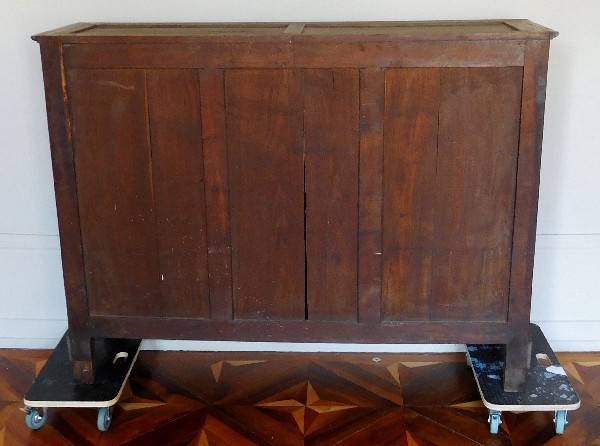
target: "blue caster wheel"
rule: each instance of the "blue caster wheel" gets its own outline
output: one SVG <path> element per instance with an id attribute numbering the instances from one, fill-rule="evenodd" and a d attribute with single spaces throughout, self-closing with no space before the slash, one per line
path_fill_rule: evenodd
<path id="1" fill-rule="evenodd" d="M 499 429 L 500 424 L 502 423 L 501 418 L 501 412 L 496 410 L 490 410 L 489 415 L 488 421 L 490 425 L 490 432 L 493 434 L 497 434 Z"/>
<path id="2" fill-rule="evenodd" d="M 560 410 L 555 412 L 555 420 L 554 418 L 555 426 L 555 430 L 556 434 L 562 434 L 564 433 L 565 425 L 568 423 L 566 417 L 567 419 L 567 411 L 565 410 Z"/>
<path id="3" fill-rule="evenodd" d="M 110 428 L 111 423 L 112 419 L 111 408 L 109 407 L 101 407 L 98 411 L 97 426 L 100 431 L 105 432 Z"/>
<path id="4" fill-rule="evenodd" d="M 47 419 L 47 411 L 44 409 L 29 409 L 27 413 L 25 418 L 26 424 L 30 429 L 35 430 L 39 429 L 46 423 Z"/>

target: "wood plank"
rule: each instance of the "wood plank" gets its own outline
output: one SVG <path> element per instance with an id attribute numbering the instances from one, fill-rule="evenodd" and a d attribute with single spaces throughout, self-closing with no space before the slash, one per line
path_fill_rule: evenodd
<path id="1" fill-rule="evenodd" d="M 155 218 L 153 210 L 151 168 L 146 107 L 145 79 L 143 71 L 121 70 L 68 70 L 68 81 L 73 127 L 73 140 L 79 204 L 90 314 L 115 315 L 160 315 Z"/>
<path id="2" fill-rule="evenodd" d="M 273 39 L 269 42 L 260 41 L 251 43 L 243 40 L 235 43 L 221 42 L 180 43 L 175 47 L 168 43 L 134 43 L 130 40 L 119 43 L 102 43 L 69 45 L 65 49 L 66 66 L 74 68 L 297 68 L 367 68 L 390 67 L 434 67 L 523 66 L 524 46 L 523 41 L 434 41 L 364 41 L 364 35 L 354 36 L 344 36 L 331 42 L 302 41 L 300 36 L 284 35 L 285 39 Z"/>
<path id="3" fill-rule="evenodd" d="M 209 280 L 210 292 L 210 306 L 211 320 L 232 320 L 233 314 L 231 263 L 231 244 L 229 210 L 229 185 L 227 159 L 225 101 L 223 70 L 200 70 L 201 108 L 205 185 Z"/>
<path id="4" fill-rule="evenodd" d="M 363 69 L 360 73 L 360 139 L 359 162 L 359 228 L 358 279 L 358 318 L 360 322 L 378 322 L 381 317 L 382 273 L 382 217 L 383 195 L 383 168 L 385 81 L 385 70 L 380 69 Z"/>
<path id="5" fill-rule="evenodd" d="M 508 316 L 508 287 L 513 225 L 517 151 L 519 142 L 519 127 L 522 68 L 510 67 L 506 68 L 459 68 L 442 70 L 436 184 L 436 206 L 435 263 L 432 296 L 432 318 L 440 320 L 506 320 Z"/>
<path id="6" fill-rule="evenodd" d="M 363 68 L 394 67 L 467 67 L 512 66 L 523 66 L 524 43 L 520 41 L 507 42 L 491 41 L 455 41 L 450 43 L 444 40 L 436 41 L 424 41 L 418 40 L 409 42 L 392 40 L 380 42 L 353 42 L 347 40 L 339 42 L 297 42 L 293 49 L 293 66 L 321 68 L 330 67 L 334 68 L 357 67 Z"/>
<path id="7" fill-rule="evenodd" d="M 65 59 L 69 67 L 94 68 L 124 67 L 135 68 L 275 68 L 281 68 L 292 64 L 291 47 L 289 41 L 276 43 L 201 43 L 175 45 L 162 43 L 145 43 L 133 44 L 126 42 L 119 44 L 107 44 L 103 43 L 83 45 L 71 45 L 66 52 Z"/>
<path id="8" fill-rule="evenodd" d="M 320 320 L 357 320 L 358 181 L 359 125 L 359 70 L 307 70 L 305 75 L 304 104 L 306 214 L 306 246 L 308 318 Z"/>
<path id="9" fill-rule="evenodd" d="M 87 320 L 89 313 L 80 222 L 71 124 L 69 112 L 65 73 L 63 62 L 63 46 L 58 44 L 42 43 L 40 47 L 43 73 L 50 145 L 61 249 L 61 254 L 67 311 L 69 324 L 69 344 L 71 351 L 76 379 L 82 382 L 93 382 L 95 365 L 94 356 L 94 341 L 89 335 Z"/>
<path id="10" fill-rule="evenodd" d="M 428 320 L 430 315 L 431 281 L 434 261 L 433 252 L 433 236 L 436 223 L 435 212 L 435 189 L 440 186 L 435 183 L 439 100 L 439 70 L 435 68 L 417 69 L 387 69 L 385 77 L 385 132 L 383 186 L 383 283 L 382 318 L 388 320 Z"/>
<path id="11" fill-rule="evenodd" d="M 302 89 L 302 73 L 290 70 L 250 70 L 229 70 L 225 72 L 225 79 L 231 227 L 234 316 L 240 319 L 305 319 L 304 244 L 304 207 Z"/>
<path id="12" fill-rule="evenodd" d="M 357 343 L 383 343 L 387 344 L 408 343 L 455 343 L 459 340 L 468 343 L 491 343 L 502 344 L 513 334 L 508 323 L 488 321 L 481 322 L 447 321 L 386 321 L 380 324 L 360 324 L 353 321 L 310 320 L 238 319 L 231 321 L 217 321 L 207 320 L 200 323 L 195 318 L 178 318 L 175 325 L 172 319 L 156 317 L 128 317 L 116 318 L 108 316 L 94 316 L 89 319 L 92 333 L 99 335 L 129 338 L 135 335 L 145 339 L 156 339 L 159 332 L 162 339 L 200 339 L 205 340 L 267 342 L 275 339 L 279 342 L 332 342 L 347 343 L 351 340 Z"/>
<path id="13" fill-rule="evenodd" d="M 526 329 L 529 319 L 531 300 L 537 219 L 537 207 L 539 188 L 545 102 L 547 66 L 549 47 L 549 41 L 528 42 L 526 49 L 526 63 L 523 73 L 522 98 L 518 164 L 514 215 L 515 223 L 512 238 L 512 266 L 510 280 L 509 320 L 513 326 L 515 336 L 507 347 L 505 381 L 511 389 L 519 388 L 524 380 L 523 372 L 529 365 L 529 354 L 530 340 Z"/>
<path id="14" fill-rule="evenodd" d="M 326 40 L 330 42 L 352 41 L 359 42 L 394 40 L 413 41 L 434 40 L 445 41 L 468 40 L 479 41 L 486 40 L 497 41 L 533 39 L 537 40 L 555 37 L 556 32 L 527 20 L 507 20 L 489 19 L 485 20 L 418 21 L 383 21 L 292 23 L 287 22 L 231 23 L 87 23 L 77 24 L 46 32 L 33 36 L 34 40 L 47 41 L 54 37 L 62 39 L 66 43 L 80 42 L 85 43 L 98 43 L 102 42 L 121 43 L 125 42 L 144 43 L 152 42 L 186 43 L 210 40 L 214 42 L 253 42 L 286 40 L 291 32 L 296 33 L 298 28 L 305 27 L 305 35 L 318 36 L 319 40 Z"/>
<path id="15" fill-rule="evenodd" d="M 209 318 L 210 312 L 207 261 L 206 222 L 200 106 L 200 97 L 198 72 L 194 70 L 149 70 L 146 74 L 150 131 L 153 190 L 156 221 L 158 260 L 159 264 L 161 314 L 166 317 L 193 316 L 200 318 Z"/>

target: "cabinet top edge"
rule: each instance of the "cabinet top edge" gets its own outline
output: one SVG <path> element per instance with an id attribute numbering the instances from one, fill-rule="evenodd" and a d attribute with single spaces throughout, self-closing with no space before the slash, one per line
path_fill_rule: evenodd
<path id="1" fill-rule="evenodd" d="M 344 22 L 280 23 L 274 22 L 234 23 L 78 23 L 31 36 L 37 42 L 96 43 L 144 42 L 179 43 L 205 41 L 216 42 L 234 42 L 289 41 L 295 39 L 309 40 L 313 38 L 335 41 L 454 40 L 548 40 L 557 36 L 558 32 L 524 19 L 512 19 L 508 20 L 478 20 L 399 22 Z"/>

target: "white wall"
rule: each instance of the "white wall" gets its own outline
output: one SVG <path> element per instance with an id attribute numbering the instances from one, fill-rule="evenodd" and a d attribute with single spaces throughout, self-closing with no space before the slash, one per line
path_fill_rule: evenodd
<path id="1" fill-rule="evenodd" d="M 600 300 L 595 297 L 600 284 L 600 177 L 597 173 L 600 162 L 600 109 L 600 2 L 596 0 L 506 0 L 501 2 L 489 0 L 309 0 L 303 1 L 281 0 L 170 0 L 105 0 L 101 2 L 84 0 L 0 0 L 0 347 L 53 347 L 66 328 L 66 318 L 40 63 L 37 44 L 28 38 L 32 34 L 79 21 L 308 21 L 512 18 L 527 18 L 560 31 L 560 36 L 552 42 L 548 84 L 547 105 L 532 319 L 540 324 L 556 350 L 600 350 Z M 171 348 L 188 347 L 238 349 L 257 349 L 257 345 L 154 342 L 146 346 Z M 276 345 L 277 349 L 311 349 L 307 346 Z M 399 346 L 394 351 L 428 349 L 432 348 Z M 342 349 L 338 346 L 323 345 L 317 349 Z M 365 346 L 349 346 L 360 351 Z"/>

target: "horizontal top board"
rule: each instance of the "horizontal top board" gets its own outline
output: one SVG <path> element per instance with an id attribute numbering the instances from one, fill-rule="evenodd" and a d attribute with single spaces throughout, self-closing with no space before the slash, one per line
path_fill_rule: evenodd
<path id="1" fill-rule="evenodd" d="M 159 42 L 164 43 L 208 41 L 217 42 L 250 42 L 316 38 L 320 40 L 345 41 L 436 40 L 502 40 L 551 39 L 558 34 L 554 31 L 526 20 L 483 20 L 479 21 L 380 22 L 297 23 L 141 23 L 137 24 L 115 23 L 80 23 L 33 36 L 34 40 L 41 42 L 50 40 L 68 43 L 135 42 Z"/>

